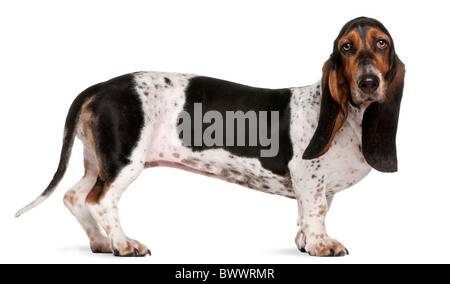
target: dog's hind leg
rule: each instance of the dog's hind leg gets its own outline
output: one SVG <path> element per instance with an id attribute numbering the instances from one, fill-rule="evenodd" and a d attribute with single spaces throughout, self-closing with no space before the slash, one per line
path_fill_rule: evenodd
<path id="1" fill-rule="evenodd" d="M 127 188 L 138 176 L 144 168 L 143 164 L 139 162 L 132 162 L 121 170 L 117 177 L 110 181 L 104 181 L 99 177 L 94 188 L 88 195 L 86 201 L 89 208 L 92 214 L 108 235 L 110 246 L 115 256 L 144 256 L 151 253 L 146 246 L 133 239 L 128 238 L 125 234 L 120 223 L 118 212 L 118 203 L 122 194 Z"/>
<path id="2" fill-rule="evenodd" d="M 97 163 L 98 176 L 92 189 L 86 196 L 86 205 L 94 218 L 106 233 L 110 249 L 115 255 L 124 256 L 143 256 L 150 253 L 146 247 L 138 242 L 128 238 L 125 234 L 120 224 L 118 212 L 118 203 L 122 194 L 127 188 L 138 176 L 144 168 L 147 156 L 147 152 L 153 128 L 145 127 L 153 122 L 146 116 L 140 95 L 136 92 L 137 86 L 134 74 L 128 74 L 111 80 L 103 84 L 98 93 L 86 107 L 85 116 L 82 117 L 83 129 L 90 148 L 93 149 Z"/>
<path id="3" fill-rule="evenodd" d="M 85 231 L 90 241 L 90 246 L 93 253 L 110 253 L 111 251 L 108 239 L 96 220 L 93 218 L 91 213 L 85 202 L 87 196 L 96 183 L 98 175 L 97 163 L 93 153 L 89 148 L 84 148 L 84 156 L 85 174 L 81 180 L 78 183 L 68 190 L 64 197 L 64 204 L 77 219 Z"/>

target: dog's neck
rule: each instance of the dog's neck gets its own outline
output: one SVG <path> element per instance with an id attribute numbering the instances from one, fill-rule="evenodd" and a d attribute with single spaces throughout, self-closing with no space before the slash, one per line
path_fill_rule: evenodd
<path id="1" fill-rule="evenodd" d="M 351 128 L 357 135 L 360 139 L 360 143 L 361 142 L 362 132 L 362 122 L 364 114 L 364 112 L 367 106 L 362 107 L 353 105 L 354 104 L 349 104 L 348 109 L 348 114 L 347 121 L 349 124 Z"/>

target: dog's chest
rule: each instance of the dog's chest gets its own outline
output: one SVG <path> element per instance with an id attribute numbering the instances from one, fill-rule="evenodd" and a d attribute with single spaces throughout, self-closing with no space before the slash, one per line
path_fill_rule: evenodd
<path id="1" fill-rule="evenodd" d="M 303 88 L 297 88 L 293 91 L 293 95 L 291 105 L 299 111 L 292 113 L 292 123 L 293 127 L 291 134 L 294 147 L 294 157 L 290 164 L 291 173 L 298 185 L 302 187 L 319 188 L 324 188 L 329 196 L 354 185 L 365 177 L 370 172 L 371 168 L 367 163 L 362 153 L 361 143 L 361 124 L 363 112 L 349 105 L 349 112 L 348 117 L 344 125 L 336 134 L 327 153 L 320 157 L 312 160 L 303 160 L 302 156 L 312 137 L 317 126 L 319 118 L 321 95 L 321 91 L 320 82 L 311 86 Z"/>

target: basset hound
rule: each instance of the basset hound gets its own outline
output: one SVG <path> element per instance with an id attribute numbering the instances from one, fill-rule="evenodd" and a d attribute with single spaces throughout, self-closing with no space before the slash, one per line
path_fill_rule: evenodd
<path id="1" fill-rule="evenodd" d="M 46 189 L 36 200 L 17 212 L 16 217 L 36 206 L 49 197 L 63 177 L 67 167 L 75 137 L 80 139 L 84 147 L 85 175 L 65 194 L 64 204 L 77 219 L 87 234 L 92 251 L 98 253 L 112 253 L 117 256 L 144 256 L 151 253 L 146 246 L 126 236 L 119 222 L 118 205 L 121 195 L 145 168 L 160 166 L 172 167 L 217 178 L 263 192 L 297 199 L 299 230 L 295 240 L 298 249 L 313 256 L 341 256 L 349 254 L 345 247 L 327 234 L 324 222 L 334 194 L 356 184 L 368 174 L 372 168 L 382 172 L 397 172 L 396 135 L 404 83 L 405 67 L 396 54 L 393 40 L 386 28 L 376 19 L 361 17 L 346 23 L 333 43 L 333 52 L 322 68 L 323 75 L 320 81 L 310 86 L 281 89 L 256 88 L 212 78 L 186 74 L 151 72 L 140 72 L 124 75 L 90 87 L 81 93 L 71 105 L 66 120 L 60 161 L 56 173 Z"/>

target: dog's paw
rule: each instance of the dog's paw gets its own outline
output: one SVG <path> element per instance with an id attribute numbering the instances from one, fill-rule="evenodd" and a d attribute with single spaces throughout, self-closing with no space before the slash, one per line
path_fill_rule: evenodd
<path id="1" fill-rule="evenodd" d="M 129 239 L 128 238 L 124 241 L 111 241 L 112 250 L 114 255 L 116 256 L 129 257 L 140 257 L 148 255 L 152 255 L 150 251 L 146 246 L 135 240 Z"/>
<path id="2" fill-rule="evenodd" d="M 112 253 L 112 252 L 111 248 L 109 244 L 104 242 L 92 242 L 90 243 L 91 251 L 94 253 Z"/>
<path id="3" fill-rule="evenodd" d="M 90 243 L 91 251 L 94 253 L 112 253 L 110 243 L 108 238 L 100 234 L 94 235 L 95 234 L 91 234 L 88 230 L 89 234 L 88 235 L 90 239 Z"/>
<path id="4" fill-rule="evenodd" d="M 315 238 L 312 240 L 308 240 L 305 249 L 308 254 L 312 256 L 344 256 L 349 254 L 348 250 L 340 243 L 336 240 L 332 239 L 328 237 L 322 238 Z"/>
<path id="5" fill-rule="evenodd" d="M 295 241 L 296 244 L 299 251 L 302 252 L 306 252 L 305 248 L 306 246 L 306 238 L 304 233 L 300 230 L 299 231 L 296 236 Z"/>

